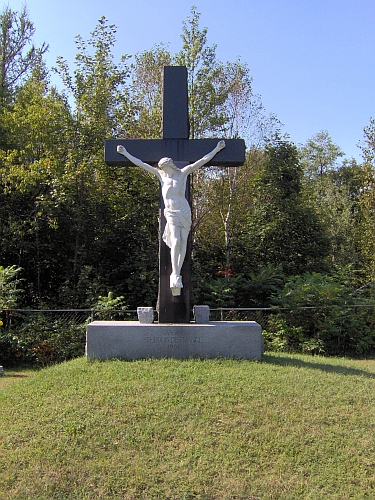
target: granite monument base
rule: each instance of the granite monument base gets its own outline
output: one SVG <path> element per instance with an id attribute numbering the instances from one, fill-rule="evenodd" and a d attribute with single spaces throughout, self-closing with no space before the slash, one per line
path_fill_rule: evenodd
<path id="1" fill-rule="evenodd" d="M 172 358 L 185 359 L 193 357 L 208 358 L 214 358 L 218 357 L 242 359 L 261 359 L 264 345 L 261 326 L 255 322 L 211 322 L 207 324 L 192 323 L 188 324 L 142 324 L 138 322 L 118 321 L 94 321 L 87 326 L 86 345 L 86 355 L 88 359 L 104 360 L 109 359 L 119 359 L 130 360 L 150 358 Z"/>

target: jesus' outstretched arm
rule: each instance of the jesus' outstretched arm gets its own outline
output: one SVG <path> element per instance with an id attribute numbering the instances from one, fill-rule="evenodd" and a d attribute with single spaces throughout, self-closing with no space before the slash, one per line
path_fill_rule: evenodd
<path id="1" fill-rule="evenodd" d="M 128 152 L 124 146 L 120 145 L 118 146 L 117 147 L 117 152 L 122 155 L 129 159 L 134 165 L 138 166 L 151 173 L 159 178 L 160 178 L 160 174 L 158 169 L 146 163 L 135 157 Z"/>
<path id="2" fill-rule="evenodd" d="M 182 169 L 183 172 L 189 174 L 195 171 L 210 161 L 218 152 L 224 148 L 225 148 L 225 141 L 221 140 L 212 151 L 199 160 L 198 160 L 192 164 L 188 165 Z"/>

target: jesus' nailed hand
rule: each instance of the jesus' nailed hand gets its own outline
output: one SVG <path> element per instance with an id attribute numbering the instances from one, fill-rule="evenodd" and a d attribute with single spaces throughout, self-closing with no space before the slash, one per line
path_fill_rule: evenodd
<path id="1" fill-rule="evenodd" d="M 186 254 L 187 240 L 191 225 L 191 210 L 185 196 L 186 182 L 189 174 L 195 171 L 207 163 L 221 150 L 225 147 L 225 141 L 221 140 L 212 151 L 199 160 L 180 169 L 176 167 L 171 158 L 162 158 L 158 163 L 158 168 L 152 166 L 131 155 L 122 145 L 117 146 L 117 152 L 127 158 L 135 165 L 140 167 L 154 175 L 159 179 L 165 207 L 164 212 L 166 223 L 163 239 L 171 250 L 171 255 L 172 273 L 170 277 L 170 285 L 173 295 L 180 295 L 182 286 L 181 270 Z"/>

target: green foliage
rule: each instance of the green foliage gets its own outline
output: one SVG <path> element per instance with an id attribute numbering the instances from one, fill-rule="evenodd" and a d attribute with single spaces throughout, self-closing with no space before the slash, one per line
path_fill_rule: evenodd
<path id="1" fill-rule="evenodd" d="M 134 285 L 146 276 L 151 277 L 157 272 L 157 188 L 151 179 L 134 169 L 111 169 L 103 163 L 103 139 L 117 135 L 121 123 L 126 123 L 132 111 L 127 104 L 125 81 L 129 73 L 124 58 L 116 65 L 111 54 L 115 30 L 102 18 L 88 43 L 78 38 L 77 69 L 72 77 L 65 62 L 59 59 L 59 68 L 67 93 L 71 92 L 75 100 L 75 112 L 71 111 L 66 96 L 58 94 L 49 84 L 41 66 L 19 90 L 12 106 L 3 111 L 2 122 L 12 138 L 12 149 L 0 151 L 0 221 L 0 250 L 4 263 L 16 262 L 23 267 L 27 286 L 27 306 L 68 307 L 85 307 L 99 294 L 112 288 L 117 294 L 130 293 L 135 303 L 140 303 L 145 295 L 155 295 L 155 280 L 151 278 L 142 289 Z M 91 270 L 87 278 L 87 269 Z"/>
<path id="2" fill-rule="evenodd" d="M 322 340 L 318 338 L 310 338 L 304 334 L 304 330 L 302 326 L 289 325 L 286 319 L 280 315 L 273 315 L 268 322 L 267 329 L 262 331 L 265 341 L 265 349 L 276 352 L 299 352 L 309 354 L 324 354 L 324 344 Z"/>
<path id="3" fill-rule="evenodd" d="M 115 64 L 112 52 L 115 41 L 116 26 L 109 24 L 104 15 L 99 21 L 87 42 L 80 35 L 76 37 L 76 44 L 78 51 L 75 60 L 76 68 L 72 77 L 68 64 L 62 57 L 58 58 L 56 70 L 65 84 L 67 91 L 71 93 L 75 101 L 76 123 L 81 140 L 79 144 L 79 154 L 87 147 L 95 148 L 102 147 L 103 139 L 117 133 L 121 127 L 122 111 L 126 113 L 129 106 L 128 94 L 125 83 L 130 71 L 126 63 L 129 56 L 122 56 L 119 63 Z"/>
<path id="4" fill-rule="evenodd" d="M 370 120 L 369 124 L 364 127 L 364 141 L 360 145 L 363 155 L 366 164 L 370 164 L 374 169 L 375 165 L 375 119 L 372 117 Z"/>
<path id="5" fill-rule="evenodd" d="M 107 296 L 99 296 L 97 301 L 92 307 L 94 311 L 100 312 L 100 320 L 112 320 L 117 319 L 115 310 L 123 309 L 127 309 L 128 307 L 124 302 L 124 296 L 114 297 L 114 292 L 109 292 Z"/>
<path id="6" fill-rule="evenodd" d="M 248 272 L 244 277 L 238 290 L 237 301 L 238 304 L 243 307 L 269 307 L 273 296 L 275 296 L 282 288 L 285 282 L 286 278 L 280 265 L 275 267 L 273 264 L 268 264 L 262 267 L 256 272 Z"/>
<path id="7" fill-rule="evenodd" d="M 294 144 L 275 135 L 267 145 L 265 151 L 266 159 L 262 176 L 258 179 L 259 189 L 266 190 L 275 197 L 278 203 L 287 200 L 296 199 L 301 192 L 303 172 L 302 166 L 300 165 L 297 148 Z"/>
<path id="8" fill-rule="evenodd" d="M 320 175 L 320 183 L 324 174 L 328 171 L 336 168 L 338 158 L 344 156 L 344 152 L 335 144 L 333 142 L 327 131 L 321 131 L 310 139 L 307 142 L 301 149 L 301 153 L 302 161 L 305 167 L 308 177 L 312 177 L 316 178 Z"/>
<path id="9" fill-rule="evenodd" d="M 331 261 L 338 265 L 345 266 L 351 263 L 362 267 L 362 258 L 358 250 L 358 241 L 356 235 L 358 223 L 359 197 L 364 180 L 363 169 L 355 160 L 345 161 L 340 165 L 338 161 L 343 155 L 341 149 L 332 142 L 328 132 L 321 132 L 308 141 L 300 150 L 301 161 L 305 171 L 304 184 L 309 205 L 313 207 L 326 230 L 330 245 Z"/>
<path id="10" fill-rule="evenodd" d="M 194 5 L 191 9 L 191 15 L 183 22 L 182 43 L 182 48 L 175 58 L 176 63 L 187 67 L 188 74 L 189 113 L 190 137 L 194 139 L 214 133 L 221 129 L 228 119 L 224 111 L 223 105 L 228 95 L 228 82 L 221 78 L 223 67 L 216 58 L 216 45 L 207 47 L 207 28 L 201 29 L 199 25 L 200 14 Z"/>
<path id="11" fill-rule="evenodd" d="M 0 311 L 9 309 L 13 309 L 17 307 L 20 295 L 24 291 L 18 287 L 22 283 L 22 279 L 18 278 L 18 274 L 23 270 L 15 265 L 7 267 L 0 266 Z"/>
<path id="12" fill-rule="evenodd" d="M 254 183 L 254 195 L 257 201 L 247 215 L 247 224 L 239 238 L 244 246 L 249 249 L 248 255 L 244 255 L 244 266 L 256 269 L 269 263 L 275 266 L 282 266 L 283 272 L 287 275 L 293 275 L 307 270 L 314 271 L 324 269 L 326 260 L 329 250 L 329 242 L 324 229 L 314 209 L 306 204 L 302 184 L 303 171 L 300 165 L 296 146 L 288 141 L 276 137 L 266 148 L 264 160 L 261 165 Z"/>
<path id="13" fill-rule="evenodd" d="M 364 140 L 361 146 L 364 159 L 364 163 L 362 166 L 362 185 L 359 194 L 359 201 L 358 205 L 359 211 L 357 223 L 357 227 L 358 231 L 356 235 L 359 249 L 363 258 L 362 265 L 365 279 L 372 280 L 375 276 L 375 234 L 374 230 L 375 224 L 375 119 L 371 118 L 370 123 L 364 129 Z"/>
<path id="14" fill-rule="evenodd" d="M 230 307 L 236 307 L 238 303 L 238 291 L 243 281 L 242 276 L 232 277 L 234 276 L 222 276 L 220 277 L 212 278 L 206 282 L 200 280 L 195 293 L 197 303 L 201 303 L 209 305 L 211 308 Z"/>
<path id="15" fill-rule="evenodd" d="M 128 307 L 124 305 L 124 298 L 123 296 L 117 297 L 115 299 L 113 292 L 109 292 L 107 297 L 99 296 L 96 304 L 94 304 L 93 308 L 97 310 L 104 311 L 105 311 L 113 309 L 120 307 L 124 308 Z"/>
<path id="16" fill-rule="evenodd" d="M 27 316 L 22 323 L 8 328 L 0 328 L 0 363 L 6 366 L 23 365 L 28 365 L 45 366 L 75 358 L 83 355 L 85 346 L 85 325 L 80 325 L 70 324 L 58 319 L 52 320 L 42 314 Z"/>
<path id="17" fill-rule="evenodd" d="M 64 172 L 62 160 L 67 153 L 67 148 L 69 144 L 69 131 L 72 125 L 68 106 L 64 97 L 56 93 L 54 89 L 49 87 L 44 73 L 40 67 L 31 76 L 18 92 L 12 106 L 2 112 L 2 120 L 11 137 L 11 148 L 0 152 L 0 172 L 5 194 L 16 196 L 17 193 L 27 194 L 37 206 L 42 215 L 47 217 L 52 210 L 51 201 L 58 188 L 57 181 L 61 185 L 64 181 Z M 52 185 L 52 190 L 46 186 L 49 181 Z"/>
<path id="18" fill-rule="evenodd" d="M 373 352 L 375 345 L 375 306 L 374 295 L 361 300 L 357 295 L 353 294 L 349 283 L 345 283 L 336 276 L 325 275 L 317 273 L 305 273 L 304 275 L 293 277 L 288 280 L 283 288 L 274 299 L 274 304 L 288 309 L 279 312 L 275 320 L 267 329 L 267 337 L 270 347 L 280 341 L 279 345 L 288 350 L 303 352 L 325 353 L 327 355 L 364 355 Z"/>
<path id="19" fill-rule="evenodd" d="M 125 123 L 121 135 L 126 137 L 149 138 L 159 138 L 162 130 L 162 106 L 163 84 L 161 76 L 163 71 L 163 67 L 171 64 L 171 55 L 163 44 L 155 45 L 151 50 L 143 51 L 135 55 L 135 63 L 131 68 L 131 91 L 133 114 L 126 125 Z"/>
<path id="20" fill-rule="evenodd" d="M 318 273 L 305 273 L 304 275 L 291 278 L 285 285 L 283 290 L 276 299 L 285 307 L 329 306 L 340 304 L 347 299 L 348 291 L 346 286 L 338 281 L 334 276 L 325 275 Z"/>

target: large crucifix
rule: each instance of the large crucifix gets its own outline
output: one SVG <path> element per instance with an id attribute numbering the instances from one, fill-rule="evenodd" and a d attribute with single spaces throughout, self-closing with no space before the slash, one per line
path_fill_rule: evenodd
<path id="1" fill-rule="evenodd" d="M 229 166 L 239 166 L 245 162 L 245 148 L 244 141 L 240 139 L 221 140 L 213 139 L 189 139 L 187 68 L 182 66 L 168 66 L 164 68 L 163 83 L 163 139 L 129 139 L 107 140 L 105 144 L 105 160 L 108 165 L 119 166 L 127 166 L 136 165 L 156 176 L 161 183 L 160 210 L 159 263 L 158 318 L 160 323 L 189 323 L 191 312 L 191 261 L 190 257 L 191 247 L 189 235 L 191 222 L 189 174 L 204 165 Z"/>

